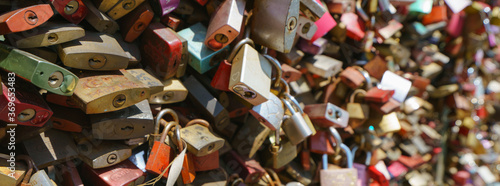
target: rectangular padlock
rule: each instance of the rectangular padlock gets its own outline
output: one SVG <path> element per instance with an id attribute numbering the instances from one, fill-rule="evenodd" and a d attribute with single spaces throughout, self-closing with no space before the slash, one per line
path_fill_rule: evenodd
<path id="1" fill-rule="evenodd" d="M 91 32 L 86 32 L 84 37 L 79 39 L 64 43 L 58 46 L 58 53 L 65 66 L 87 70 L 98 70 L 102 71 L 113 70 L 117 70 L 127 68 L 129 60 L 127 55 L 117 40 L 113 37 L 106 34 Z"/>
<path id="2" fill-rule="evenodd" d="M 72 95 L 75 87 L 79 79 L 72 73 L 64 68 L 47 61 L 34 55 L 4 44 L 0 44 L 2 51 L 0 55 L 4 56 L 3 59 L 0 63 L 0 67 L 10 72 L 14 72 L 16 77 L 24 79 L 38 87 L 57 94 L 68 96 Z M 13 78 L 13 73 L 8 76 Z"/>
<path id="3" fill-rule="evenodd" d="M 204 43 L 207 47 L 215 51 L 219 50 L 225 47 L 231 43 L 239 34 L 242 27 L 243 22 L 243 18 L 245 7 L 246 2 L 243 0 L 227 0 L 223 2 L 213 14 L 207 30 L 206 39 L 205 37 Z"/>
<path id="4" fill-rule="evenodd" d="M 18 9 L 5 13 L 0 16 L 0 34 L 4 35 L 9 33 L 20 32 L 32 29 L 36 27 L 41 25 L 47 21 L 52 17 L 54 13 L 51 6 L 48 4 L 38 4 L 40 5 L 35 5 Z"/>
<path id="5" fill-rule="evenodd" d="M 381 116 L 377 114 L 379 113 L 374 112 L 370 112 L 370 116 L 366 122 L 365 121 L 365 125 L 368 124 L 373 125 L 376 131 L 377 135 L 379 135 L 380 136 L 390 132 L 397 132 L 401 130 L 401 126 L 397 117 L 396 112 L 394 112 Z"/>
<path id="6" fill-rule="evenodd" d="M 0 119 L 6 122 L 34 127 L 42 127 L 50 118 L 53 114 L 53 112 L 46 103 L 33 85 L 14 75 L 14 73 L 8 73 L 2 72 L 2 87 L 1 91 L 3 92 L 0 97 Z"/>
<path id="7" fill-rule="evenodd" d="M 141 44 L 142 45 L 141 50 L 143 54 L 144 61 L 156 75 L 163 79 L 167 79 L 175 76 L 178 68 L 181 62 L 182 48 L 182 44 L 180 39 L 176 35 L 174 31 L 164 26 L 160 23 L 152 23 L 144 32 Z"/>
<path id="8" fill-rule="evenodd" d="M 91 140 L 83 141 L 78 143 L 79 156 L 82 161 L 86 164 L 94 169 L 99 169 L 113 166 L 127 160 L 131 155 L 132 151 L 130 147 L 120 142 L 116 141 L 109 141 Z"/>
<path id="9" fill-rule="evenodd" d="M 151 95 L 159 93 L 163 91 L 163 87 L 164 87 L 163 83 L 155 77 L 147 72 L 146 70 L 142 69 L 127 69 L 126 71 L 129 73 L 144 84 L 148 86 L 150 90 L 150 93 Z"/>
<path id="10" fill-rule="evenodd" d="M 71 24 L 48 22 L 50 23 L 45 24 L 34 29 L 29 32 L 23 32 L 8 34 L 7 37 L 12 45 L 18 48 L 31 48 L 49 46 L 67 42 L 81 38 L 85 36 L 85 30 L 77 25 Z"/>
<path id="11" fill-rule="evenodd" d="M 86 17 L 85 15 L 85 20 L 93 26 L 97 31 L 108 34 L 114 34 L 119 28 L 119 26 L 117 22 L 112 19 L 95 7 L 91 0 L 82 0 L 82 1 L 87 7 L 89 11 L 89 12 Z"/>
<path id="12" fill-rule="evenodd" d="M 220 131 L 226 127 L 229 123 L 229 115 L 227 111 L 220 103 L 217 98 L 211 95 L 208 91 L 194 76 L 190 76 L 183 81 L 184 86 L 186 87 L 189 92 L 189 98 L 197 108 L 201 108 L 200 113 L 204 115 L 209 123 L 212 123 L 214 128 Z"/>
<path id="13" fill-rule="evenodd" d="M 383 58 L 377 55 L 375 57 L 363 66 L 363 67 L 370 75 L 370 76 L 374 77 L 379 80 L 382 78 L 384 72 L 388 70 L 387 63 Z"/>
<path id="14" fill-rule="evenodd" d="M 49 177 L 45 171 L 46 170 L 40 170 L 33 174 L 29 180 L 28 184 L 34 186 L 57 186 L 57 184 L 50 178 Z"/>
<path id="15" fill-rule="evenodd" d="M 207 155 L 212 153 L 218 150 L 222 147 L 224 143 L 224 139 L 218 137 L 211 132 L 208 127 L 210 127 L 207 121 L 201 119 L 197 120 L 191 120 L 184 128 L 180 129 L 181 139 L 186 142 L 188 151 L 192 154 L 198 157 Z M 204 139 L 202 141 L 197 139 Z M 175 139 L 172 141 L 176 141 Z"/>
<path id="16" fill-rule="evenodd" d="M 207 155 L 201 156 L 197 156 L 191 153 L 187 153 L 186 155 L 191 157 L 192 161 L 193 159 L 194 168 L 196 172 L 207 171 L 208 171 L 220 168 L 219 167 L 219 151 L 217 150 Z"/>
<path id="17" fill-rule="evenodd" d="M 254 1 L 254 11 L 252 16 L 251 31 L 251 38 L 257 43 L 279 52 L 288 53 L 291 49 L 293 45 L 299 18 L 299 11 L 300 5 L 299 0 L 267 0 L 263 1 Z"/>
<path id="18" fill-rule="evenodd" d="M 231 77 L 229 83 L 229 90 L 230 90 L 253 105 L 258 105 L 263 103 L 270 99 L 269 95 L 271 86 L 271 79 L 272 67 L 271 62 L 258 52 L 258 51 L 248 44 L 244 44 L 232 61 L 231 72 Z"/>
<path id="19" fill-rule="evenodd" d="M 314 55 L 318 55 L 322 54 L 326 47 L 327 42 L 329 42 L 325 39 L 323 38 L 319 38 L 313 42 L 303 39 L 300 39 L 297 45 L 298 49 L 306 53 Z"/>
<path id="20" fill-rule="evenodd" d="M 324 78 L 328 78 L 334 76 L 342 70 L 342 62 L 336 59 L 323 55 L 316 55 L 303 60 L 306 61 L 305 66 L 307 67 L 308 71 Z"/>
<path id="21" fill-rule="evenodd" d="M 64 18 L 70 22 L 75 24 L 79 24 L 86 16 L 88 13 L 88 9 L 82 1 L 83 0 L 51 0 L 50 2 L 57 12 Z"/>
<path id="22" fill-rule="evenodd" d="M 301 51 L 297 49 L 294 47 L 293 46 L 289 53 L 279 53 L 277 54 L 277 58 L 280 62 L 285 63 L 291 66 L 295 66 L 296 65 L 301 61 L 305 54 Z"/>
<path id="23" fill-rule="evenodd" d="M 323 131 L 321 130 L 316 132 L 316 134 L 311 136 L 309 140 L 309 148 L 310 152 L 320 154 L 327 154 L 332 155 L 335 153 L 333 147 L 334 146 L 330 143 L 334 141 L 333 135 L 332 137 L 327 131 Z"/>
<path id="24" fill-rule="evenodd" d="M 324 9 L 322 3 L 319 2 L 321 1 L 311 0 L 300 0 L 300 4 L 299 8 L 302 13 L 309 19 L 313 21 L 316 21 L 320 19 L 326 12 L 325 7 Z"/>
<path id="25" fill-rule="evenodd" d="M 120 30 L 121 34 L 126 42 L 132 42 L 140 36 L 143 32 L 149 25 L 153 18 L 154 14 L 152 9 L 148 2 L 140 4 L 135 10 L 134 10 L 128 14 L 118 21 L 119 27 L 120 25 Z"/>
<path id="26" fill-rule="evenodd" d="M 314 41 L 317 39 L 322 37 L 326 34 L 338 24 L 329 12 L 325 12 L 325 14 L 317 21 L 315 23 L 318 28 L 316 32 L 310 41 Z"/>
<path id="27" fill-rule="evenodd" d="M 227 172 L 232 172 L 237 174 L 243 179 L 245 183 L 257 183 L 261 177 L 262 176 L 264 175 L 266 171 L 264 169 L 259 163 L 253 159 L 251 159 L 243 157 L 236 152 L 234 151 L 230 151 L 230 152 L 226 154 L 224 160 L 229 171 Z"/>
<path id="28" fill-rule="evenodd" d="M 144 182 L 146 175 L 129 160 L 126 160 L 122 162 L 113 166 L 108 167 L 100 169 L 93 169 L 86 164 L 82 165 L 81 172 L 81 177 L 93 185 L 138 185 Z"/>
<path id="29" fill-rule="evenodd" d="M 223 59 L 225 59 L 229 52 L 229 47 L 227 46 L 219 50 L 215 51 L 210 50 L 209 48 L 205 46 L 204 42 L 207 34 L 207 29 L 200 22 L 178 32 L 178 35 L 182 37 L 187 40 L 189 55 L 190 53 L 189 65 L 194 68 L 197 72 L 202 74 L 213 68 L 219 64 Z"/>
<path id="30" fill-rule="evenodd" d="M 343 13 L 340 19 L 342 23 L 344 23 L 346 26 L 346 36 L 357 41 L 361 41 L 364 38 L 365 34 L 364 29 L 364 25 L 360 24 L 359 18 L 358 18 L 357 14 L 353 13 Z"/>
<path id="31" fill-rule="evenodd" d="M 188 94 L 188 90 L 186 88 L 179 79 L 171 79 L 165 80 L 162 82 L 163 86 L 163 90 L 161 92 L 154 94 L 153 93 L 149 99 L 149 103 L 152 104 L 167 104 L 181 102 L 185 100 Z"/>
<path id="32" fill-rule="evenodd" d="M 234 150 L 240 154 L 249 158 L 253 157 L 257 151 L 265 141 L 267 137 L 271 131 L 268 127 L 266 127 L 262 124 L 253 116 L 249 116 L 245 122 L 245 127 L 240 127 L 234 136 L 234 138 L 230 141 L 232 146 Z"/>
<path id="33" fill-rule="evenodd" d="M 98 139 L 114 140 L 123 139 L 128 139 L 142 137 L 154 131 L 154 125 L 153 116 L 147 100 L 144 100 L 136 104 L 119 110 L 107 113 L 99 114 L 94 114 L 90 115 L 90 122 L 92 126 L 92 130 L 93 138 Z"/>
<path id="34" fill-rule="evenodd" d="M 313 21 L 309 19 L 304 16 L 299 16 L 298 23 L 297 31 L 297 35 L 298 35 L 304 39 L 309 40 L 311 40 L 318 28 L 314 22 L 315 21 Z"/>
<path id="35" fill-rule="evenodd" d="M 322 127 L 328 127 L 332 126 L 336 127 L 345 128 L 348 124 L 349 117 L 349 113 L 346 111 L 337 106 L 330 103 L 326 103 L 322 104 L 313 104 L 307 105 L 305 106 L 304 111 L 309 117 L 313 124 Z"/>
<path id="36" fill-rule="evenodd" d="M 393 19 L 388 22 L 387 25 L 384 26 L 377 29 L 376 29 L 378 36 L 379 36 L 385 40 L 389 39 L 390 38 L 399 31 L 403 28 L 403 25 L 399 22 Z"/>
<path id="37" fill-rule="evenodd" d="M 68 133 L 51 129 L 41 133 L 34 137 L 24 141 L 23 143 L 29 156 L 32 158 L 36 166 L 41 169 L 46 167 L 52 164 L 56 164 L 63 161 L 67 161 L 76 158 L 78 155 L 77 148 L 73 140 Z"/>
<path id="38" fill-rule="evenodd" d="M 87 114 L 93 114 L 110 112 L 126 108 L 140 102 L 141 101 L 150 97 L 149 88 L 138 80 L 125 70 L 113 71 L 99 72 L 95 71 L 91 72 L 85 72 L 81 74 L 81 78 L 75 89 L 75 93 L 72 98 L 78 106 Z"/>
<path id="39" fill-rule="evenodd" d="M 64 131 L 73 132 L 82 132 L 82 129 L 88 127 L 90 122 L 89 119 L 86 114 L 79 109 L 75 108 L 69 108 L 62 106 L 54 104 L 49 104 L 50 108 L 54 111 L 54 113 L 51 118 L 53 124 L 53 128 L 56 129 Z"/>
<path id="40" fill-rule="evenodd" d="M 394 95 L 395 91 L 396 90 L 388 90 L 380 89 L 376 87 L 374 87 L 367 91 L 367 92 L 364 98 L 367 102 L 384 103 L 388 102 L 390 98 Z"/>
<path id="41" fill-rule="evenodd" d="M 119 19 L 133 10 L 139 6 L 139 5 L 145 1 L 146 0 L 94 0 L 94 2 L 96 6 L 101 12 L 105 12 L 108 16 L 114 20 L 115 20 Z"/>

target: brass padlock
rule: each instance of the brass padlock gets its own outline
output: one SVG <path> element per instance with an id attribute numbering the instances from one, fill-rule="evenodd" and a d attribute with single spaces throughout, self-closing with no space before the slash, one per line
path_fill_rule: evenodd
<path id="1" fill-rule="evenodd" d="M 16 156 L 18 157 L 7 155 L 9 154 L 0 154 L 0 159 L 3 161 L 0 161 L 0 179 L 2 180 L 3 184 L 10 185 L 17 185 L 21 184 L 22 181 L 26 185 L 28 181 L 33 168 L 32 167 L 32 163 L 29 161 L 25 162 L 28 164 L 21 163 L 23 162 L 16 161 L 16 158 L 21 160 L 21 156 Z M 14 164 L 14 166 L 8 165 L 10 164 Z"/>
<path id="2" fill-rule="evenodd" d="M 80 38 L 80 39 L 64 43 L 58 46 L 58 53 L 65 66 L 87 70 L 99 70 L 103 71 L 108 70 L 117 70 L 127 68 L 129 59 L 121 46 L 116 39 L 108 35 L 94 32 L 86 32 L 84 37 Z"/>
<path id="3" fill-rule="evenodd" d="M 96 2 L 96 7 L 102 12 L 106 12 L 107 15 L 114 20 L 116 20 L 122 17 L 127 14 L 133 10 L 138 6 L 146 0 L 94 0 L 95 4 Z"/>
<path id="4" fill-rule="evenodd" d="M 4 58 L 0 63 L 0 67 L 10 72 L 14 72 L 17 77 L 20 77 L 28 81 L 37 86 L 50 92 L 66 96 L 72 95 L 76 85 L 78 82 L 78 78 L 71 72 L 61 67 L 32 54 L 23 51 L 4 44 L 0 44 L 1 54 Z"/>
<path id="5" fill-rule="evenodd" d="M 243 0 L 226 0 L 221 4 L 213 15 L 209 24 L 204 44 L 209 48 L 216 51 L 223 48 L 232 42 L 239 35 L 243 22 L 243 16 L 246 2 Z"/>
<path id="6" fill-rule="evenodd" d="M 349 100 L 351 100 L 347 104 L 346 109 L 349 114 L 349 125 L 354 129 L 362 125 L 366 121 L 369 116 L 370 109 L 368 105 L 366 104 L 358 103 L 354 102 L 355 98 L 357 94 L 366 94 L 366 91 L 365 91 L 361 89 L 356 89 L 351 95 Z"/>
<path id="7" fill-rule="evenodd" d="M 148 86 L 150 90 L 150 94 L 153 95 L 163 91 L 163 86 L 162 82 L 152 75 L 145 70 L 143 69 L 127 69 L 126 71 L 132 75 L 144 84 Z"/>
<path id="8" fill-rule="evenodd" d="M 150 97 L 149 88 L 138 80 L 125 70 L 98 72 L 96 71 L 83 73 L 82 76 L 75 89 L 75 93 L 72 98 L 78 106 L 87 114 L 93 114 L 109 112 L 119 110 L 133 105 L 141 101 Z"/>
<path id="9" fill-rule="evenodd" d="M 232 62 L 230 79 L 229 86 L 229 90 L 230 90 L 253 105 L 257 105 L 261 104 L 269 99 L 271 84 L 272 62 L 269 61 L 249 44 L 244 44 L 240 50 L 237 53 Z"/>
<path id="10" fill-rule="evenodd" d="M 78 149 L 80 157 L 86 164 L 94 169 L 109 167 L 117 164 L 128 159 L 131 155 L 132 151 L 130 147 L 117 141 L 109 141 L 91 140 L 86 141 L 82 141 L 78 142 Z"/>
<path id="11" fill-rule="evenodd" d="M 87 15 L 85 16 L 85 20 L 93 26 L 97 31 L 108 34 L 114 34 L 119 28 L 119 26 L 117 22 L 112 19 L 107 15 L 95 7 L 91 0 L 82 0 L 83 2 L 87 7 L 89 11 Z"/>
<path id="12" fill-rule="evenodd" d="M 181 137 L 187 144 L 188 151 L 198 157 L 207 155 L 212 153 L 218 150 L 222 147 L 224 143 L 224 139 L 216 136 L 209 130 L 210 126 L 208 122 L 204 120 L 200 119 L 195 119 L 187 123 L 185 127 L 180 130 Z"/>
<path id="13" fill-rule="evenodd" d="M 188 94 L 188 91 L 181 81 L 177 79 L 171 78 L 172 79 L 163 80 L 162 83 L 163 87 L 161 92 L 155 94 L 151 94 L 151 96 L 149 99 L 149 103 L 152 104 L 167 104 L 181 102 L 185 100 Z"/>
<path id="14" fill-rule="evenodd" d="M 90 121 L 92 129 L 93 138 L 98 139 L 112 140 L 127 139 L 142 137 L 153 132 L 154 130 L 154 125 L 153 116 L 149 104 L 147 100 L 142 101 L 129 107 L 123 108 L 123 109 L 111 112 L 99 114 L 94 114 L 90 115 Z"/>
<path id="15" fill-rule="evenodd" d="M 51 129 L 44 132 L 38 134 L 38 135 L 23 142 L 27 152 L 32 158 L 37 168 L 44 168 L 52 164 L 54 164 L 78 157 L 77 148 L 73 140 L 68 133 L 63 132 Z"/>
<path id="16" fill-rule="evenodd" d="M 273 136 L 270 136 L 271 144 L 269 147 L 269 151 L 271 156 L 272 157 L 267 160 L 267 165 L 271 165 L 274 169 L 278 169 L 290 163 L 297 155 L 297 149 L 296 145 L 292 144 L 288 139 L 286 136 L 281 137 L 279 134 L 281 133 L 277 129 Z"/>
<path id="17" fill-rule="evenodd" d="M 84 37 L 86 31 L 82 28 L 73 24 L 48 23 L 28 32 L 28 31 L 10 34 L 7 37 L 13 45 L 19 48 L 31 48 L 49 46 L 58 44 Z"/>
<path id="18" fill-rule="evenodd" d="M 290 52 L 294 42 L 294 38 L 296 34 L 299 16 L 299 9 L 300 5 L 299 0 L 266 0 L 262 1 L 255 1 L 254 4 L 251 27 L 251 38 L 257 43 L 279 52 L 287 53 Z"/>
<path id="19" fill-rule="evenodd" d="M 234 150 L 240 154 L 248 157 L 249 158 L 253 157 L 257 151 L 265 141 L 265 140 L 271 131 L 268 127 L 265 126 L 261 123 L 253 116 L 248 116 L 245 122 L 245 127 L 241 127 L 236 133 L 231 141 L 231 144 Z"/>

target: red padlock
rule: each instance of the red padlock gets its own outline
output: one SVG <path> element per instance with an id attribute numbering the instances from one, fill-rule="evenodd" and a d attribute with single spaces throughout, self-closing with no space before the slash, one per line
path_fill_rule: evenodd
<path id="1" fill-rule="evenodd" d="M 367 92 L 365 96 L 365 100 L 368 102 L 383 103 L 384 103 L 388 102 L 390 98 L 394 95 L 395 91 L 396 90 L 386 90 L 380 89 L 376 87 L 374 87 L 367 91 Z"/>
<path id="2" fill-rule="evenodd" d="M 51 0 L 51 4 L 60 15 L 71 23 L 78 24 L 84 19 L 88 12 L 88 10 L 84 3 L 80 0 Z"/>
<path id="3" fill-rule="evenodd" d="M 154 14 L 152 9 L 149 3 L 143 3 L 135 9 L 120 19 L 119 19 L 118 23 L 120 27 L 120 32 L 126 42 L 132 42 L 142 34 L 144 30 L 148 27 L 153 18 Z"/>
<path id="4" fill-rule="evenodd" d="M 52 17 L 54 13 L 50 5 L 48 4 L 39 4 L 41 5 L 36 5 L 15 10 L 5 13 L 0 16 L 0 34 L 3 35 L 15 32 L 20 32 L 32 29 L 44 23 Z"/>
<path id="5" fill-rule="evenodd" d="M 310 152 L 311 152 L 319 154 L 326 154 L 333 155 L 335 152 L 331 143 L 334 140 L 332 135 L 331 137 L 327 131 L 317 131 L 316 134 L 310 137 L 309 146 Z M 339 150 L 341 149 L 337 149 L 335 150 Z M 341 148 L 338 146 L 337 146 L 337 147 Z"/>

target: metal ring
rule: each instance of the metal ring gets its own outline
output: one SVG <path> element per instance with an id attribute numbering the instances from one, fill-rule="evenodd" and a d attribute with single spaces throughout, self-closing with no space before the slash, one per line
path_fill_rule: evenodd
<path id="1" fill-rule="evenodd" d="M 179 124 L 173 121 L 170 121 L 164 128 L 163 133 L 162 131 L 162 135 L 160 139 L 160 143 L 164 143 L 166 136 L 168 132 L 173 126 L 177 126 Z"/>
<path id="2" fill-rule="evenodd" d="M 276 68 L 277 73 L 277 77 L 274 83 L 274 87 L 279 87 L 282 75 L 282 70 L 281 65 L 278 60 L 277 60 L 273 57 L 269 55 L 265 54 L 264 56 L 271 64 L 272 65 Z"/>
<path id="3" fill-rule="evenodd" d="M 183 142 L 181 138 L 180 131 L 181 126 L 177 124 L 176 127 L 175 135 L 176 135 L 178 143 L 178 146 L 179 152 L 183 150 L 184 148 Z"/>
<path id="4" fill-rule="evenodd" d="M 358 66 L 353 66 L 353 68 L 357 69 L 364 77 L 366 81 L 366 88 L 367 90 L 372 88 L 372 84 L 370 76 L 368 72 L 362 68 Z"/>
<path id="5" fill-rule="evenodd" d="M 211 129 L 211 127 L 208 121 L 207 121 L 203 119 L 194 119 L 190 121 L 184 126 L 187 127 L 193 125 L 198 124 L 202 125 L 210 129 Z"/>
<path id="6" fill-rule="evenodd" d="M 335 149 L 337 154 L 339 153 L 341 149 L 340 144 L 342 144 L 343 143 L 339 133 L 338 132 L 334 127 L 329 127 L 329 131 L 330 135 L 332 135 L 334 137 L 335 143 L 336 144 Z M 331 144 L 332 146 L 334 145 L 332 144 Z M 329 137 L 328 139 L 330 139 Z"/>

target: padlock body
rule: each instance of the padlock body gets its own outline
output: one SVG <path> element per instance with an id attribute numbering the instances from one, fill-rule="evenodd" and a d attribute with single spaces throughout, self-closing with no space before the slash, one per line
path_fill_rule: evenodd
<path id="1" fill-rule="evenodd" d="M 41 5 L 36 5 L 23 8 L 15 10 L 5 13 L 0 16 L 0 34 L 4 35 L 15 32 L 20 32 L 35 28 L 35 27 L 39 26 L 44 23 L 52 17 L 54 13 L 50 5 L 48 4 L 39 4 Z"/>
<path id="2" fill-rule="evenodd" d="M 152 149 L 147 160 L 146 169 L 149 173 L 154 173 L 152 174 L 160 175 L 168 166 L 168 165 L 173 158 L 173 151 L 172 151 L 170 146 L 169 146 L 163 142 L 155 141 Z M 167 179 L 168 177 L 169 170 L 167 170 L 163 176 L 163 178 Z"/>
<path id="3" fill-rule="evenodd" d="M 246 2 L 243 0 L 227 0 L 222 3 L 218 8 L 214 14 L 207 29 L 207 32 L 205 40 L 205 45 L 209 48 L 215 51 L 223 48 L 232 42 L 238 35 L 242 26 L 243 20 L 243 16 Z"/>
<path id="4" fill-rule="evenodd" d="M 153 18 L 154 14 L 152 9 L 148 2 L 140 4 L 141 5 L 131 12 L 123 17 L 123 19 L 120 19 L 118 23 L 119 23 L 121 33 L 124 39 L 124 41 L 128 42 L 132 42 L 140 36 L 143 32 L 149 25 Z M 162 2 L 164 1 L 159 1 Z"/>
<path id="5" fill-rule="evenodd" d="M 83 0 L 50 0 L 51 3 L 54 7 L 57 12 L 64 18 L 70 22 L 75 24 L 79 24 L 86 16 L 88 12 L 88 9 L 82 1 Z"/>

